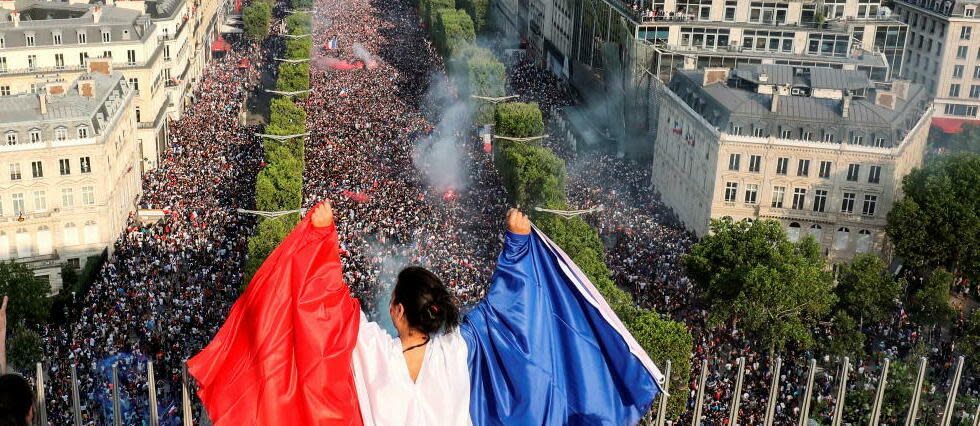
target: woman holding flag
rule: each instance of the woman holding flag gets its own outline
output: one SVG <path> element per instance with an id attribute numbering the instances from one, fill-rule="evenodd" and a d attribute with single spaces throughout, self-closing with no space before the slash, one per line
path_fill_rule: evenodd
<path id="1" fill-rule="evenodd" d="M 507 214 L 507 236 L 487 295 L 462 321 L 450 294 L 436 275 L 420 267 L 407 267 L 398 276 L 389 310 L 399 336 L 394 339 L 373 322 L 368 321 L 343 281 L 336 230 L 330 203 L 320 203 L 303 219 L 261 267 L 211 343 L 188 363 L 189 370 L 199 383 L 199 395 L 215 425 L 564 425 L 620 425 L 637 423 L 660 391 L 664 378 L 586 277 L 562 251 L 514 208 Z"/>

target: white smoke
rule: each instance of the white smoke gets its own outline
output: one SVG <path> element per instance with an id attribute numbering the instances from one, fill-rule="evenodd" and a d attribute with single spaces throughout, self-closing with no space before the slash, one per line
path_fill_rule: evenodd
<path id="1" fill-rule="evenodd" d="M 438 107 L 444 105 L 441 116 L 437 124 L 430 135 L 420 138 L 413 151 L 413 163 L 426 177 L 428 185 L 441 192 L 450 190 L 459 191 L 465 187 L 467 174 L 463 158 L 471 124 L 472 108 L 468 102 L 455 99 L 451 94 L 449 83 L 445 79 L 434 76 L 431 82 L 427 96 L 428 104 Z"/>

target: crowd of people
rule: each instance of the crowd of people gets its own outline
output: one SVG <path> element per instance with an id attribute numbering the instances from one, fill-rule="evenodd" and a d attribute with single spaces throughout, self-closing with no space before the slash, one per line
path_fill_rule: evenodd
<path id="1" fill-rule="evenodd" d="M 502 219 L 507 200 L 487 153 L 482 151 L 467 126 L 440 126 L 445 111 L 432 93 L 446 89 L 442 63 L 418 22 L 418 16 L 406 2 L 388 2 L 382 7 L 368 0 L 340 1 L 321 1 L 314 16 L 315 39 L 337 40 L 337 49 L 314 51 L 314 56 L 321 55 L 348 61 L 358 60 L 351 46 L 360 45 L 377 59 L 378 67 L 349 70 L 314 68 L 312 72 L 312 93 L 307 103 L 309 132 L 304 183 L 307 205 L 331 198 L 337 211 L 346 282 L 361 299 L 363 309 L 376 319 L 387 314 L 387 297 L 397 271 L 408 264 L 423 265 L 438 273 L 465 306 L 482 298 L 500 246 Z M 420 160 L 423 141 L 434 138 L 446 139 L 463 159 L 454 164 Z M 453 181 L 432 182 L 428 176 L 437 169 L 456 166 L 466 169 Z"/>
<path id="2" fill-rule="evenodd" d="M 255 221 L 234 211 L 252 205 L 255 178 L 262 159 L 260 143 L 239 121 L 243 99 L 258 78 L 258 66 L 243 67 L 242 58 L 254 65 L 262 64 L 261 49 L 247 57 L 235 52 L 247 49 L 236 49 L 211 62 L 193 93 L 193 101 L 180 119 L 169 123 L 166 152 L 156 168 L 145 174 L 140 208 L 164 210 L 165 216 L 156 223 L 144 223 L 133 215 L 91 288 L 72 305 L 68 325 L 51 325 L 44 330 L 45 351 L 48 374 L 46 402 L 48 422 L 61 425 L 72 423 L 71 366 L 76 365 L 84 424 L 109 424 L 111 416 L 112 366 L 117 365 L 123 424 L 140 424 L 149 411 L 145 361 L 153 360 L 162 424 L 179 424 L 180 388 L 183 361 L 199 351 L 214 335 L 241 290 L 248 237 Z"/>
<path id="3" fill-rule="evenodd" d="M 508 203 L 501 181 L 471 122 L 446 127 L 446 97 L 432 94 L 449 91 L 443 65 L 408 2 L 378 2 L 371 0 L 318 0 L 314 14 L 314 40 L 336 40 L 330 49 L 314 43 L 314 59 L 372 62 L 378 66 L 347 69 L 314 66 L 311 70 L 311 94 L 301 103 L 308 113 L 304 186 L 304 207 L 330 198 L 336 211 L 346 281 L 370 317 L 385 322 L 387 298 L 399 269 L 410 264 L 427 266 L 442 277 L 462 305 L 471 305 L 484 296 L 502 240 L 502 218 Z M 75 303 L 71 326 L 47 328 L 44 336 L 49 363 L 48 419 L 56 425 L 70 422 L 70 368 L 77 364 L 85 419 L 92 424 L 105 424 L 109 416 L 112 365 L 119 366 L 126 425 L 147 418 L 145 360 L 154 360 L 163 425 L 178 421 L 182 363 L 209 342 L 241 290 L 248 237 L 255 221 L 234 211 L 252 206 L 255 175 L 262 166 L 262 144 L 238 121 L 245 95 L 257 83 L 260 71 L 274 65 L 263 59 L 283 46 L 275 37 L 243 57 L 241 45 L 210 65 L 183 117 L 169 125 L 169 149 L 158 167 L 146 175 L 141 207 L 163 209 L 167 215 L 158 223 L 146 224 L 133 217 L 92 288 Z M 556 130 L 547 143 L 569 162 L 569 204 L 582 208 L 604 205 L 605 211 L 588 217 L 607 246 L 606 259 L 617 285 L 633 294 L 636 302 L 686 324 L 694 338 L 688 408 L 693 408 L 701 360 L 708 359 L 703 425 L 726 424 L 735 381 L 736 358 L 746 357 L 741 412 L 741 423 L 761 424 L 772 378 L 771 359 L 764 348 L 755 348 L 736 326 L 709 324 L 695 287 L 684 274 L 680 258 L 697 239 L 683 229 L 650 186 L 650 172 L 644 165 L 603 154 L 575 155 Z M 902 358 L 933 336 L 913 324 L 902 309 L 890 321 L 867 325 L 869 356 L 853 362 L 851 390 L 872 389 L 880 370 L 873 353 Z M 525 59 L 508 66 L 509 90 L 523 101 L 539 102 L 547 118 L 574 101 L 565 84 Z M 784 353 L 776 411 L 776 425 L 797 421 L 810 351 Z M 819 355 L 820 370 L 815 381 L 815 414 L 825 416 L 833 409 L 837 360 Z M 451 140 L 458 162 L 422 161 L 425 140 Z M 949 367 L 939 363 L 929 372 L 935 378 L 932 392 L 942 392 Z M 454 166 L 465 171 L 450 182 L 429 179 L 433 171 Z M 949 346 L 934 345 L 933 360 L 949 358 Z M 250 60 L 249 68 L 239 67 L 242 58 Z M 690 422 L 690 409 L 681 421 Z"/>

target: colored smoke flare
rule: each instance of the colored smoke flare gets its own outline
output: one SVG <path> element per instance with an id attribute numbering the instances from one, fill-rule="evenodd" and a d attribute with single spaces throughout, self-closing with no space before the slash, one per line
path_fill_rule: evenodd
<path id="1" fill-rule="evenodd" d="M 448 201 L 457 199 L 460 196 L 453 190 L 451 189 L 446 191 L 443 195 L 443 199 Z"/>

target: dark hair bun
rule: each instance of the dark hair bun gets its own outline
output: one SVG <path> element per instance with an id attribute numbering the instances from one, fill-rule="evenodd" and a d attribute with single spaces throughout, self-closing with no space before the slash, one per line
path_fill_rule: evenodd
<path id="1" fill-rule="evenodd" d="M 414 266 L 403 269 L 398 275 L 392 302 L 401 304 L 405 311 L 405 315 L 409 326 L 427 334 L 451 330 L 458 326 L 459 320 L 459 311 L 451 295 L 438 277 L 430 271 L 424 268 Z"/>

